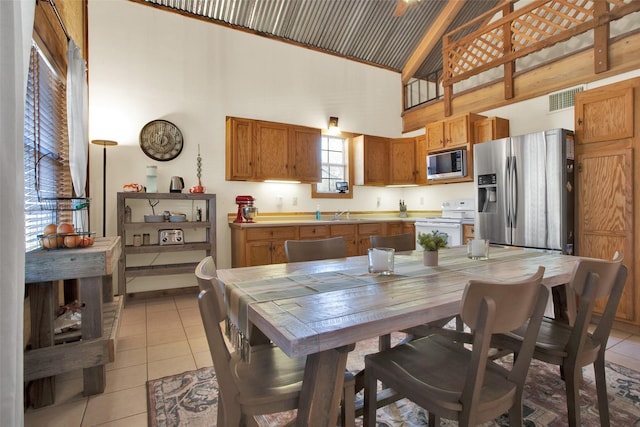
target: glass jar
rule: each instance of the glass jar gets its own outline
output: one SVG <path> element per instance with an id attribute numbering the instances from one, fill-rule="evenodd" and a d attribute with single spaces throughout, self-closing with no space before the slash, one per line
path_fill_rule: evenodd
<path id="1" fill-rule="evenodd" d="M 133 237 L 133 246 L 141 246 L 142 244 L 142 238 L 140 234 L 134 234 Z"/>
<path id="2" fill-rule="evenodd" d="M 157 166 L 153 165 L 149 165 L 146 169 L 146 192 L 153 193 L 157 192 Z"/>

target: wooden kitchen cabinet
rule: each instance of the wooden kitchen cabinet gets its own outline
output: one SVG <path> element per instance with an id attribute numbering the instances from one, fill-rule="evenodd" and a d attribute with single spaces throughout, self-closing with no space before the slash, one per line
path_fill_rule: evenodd
<path id="1" fill-rule="evenodd" d="M 427 184 L 427 172 L 426 159 L 428 154 L 428 150 L 427 141 L 426 135 L 421 135 L 416 137 L 415 138 L 415 154 L 416 167 L 415 182 L 417 184 Z"/>
<path id="2" fill-rule="evenodd" d="M 399 221 L 382 221 L 350 222 L 346 221 L 324 222 L 316 224 L 284 225 L 273 225 L 230 223 L 231 235 L 232 268 L 287 262 L 283 243 L 287 240 L 309 240 L 333 237 L 343 237 L 346 244 L 347 256 L 366 255 L 370 246 L 370 235 L 392 235 L 410 232 L 415 234 L 412 222 L 397 220 Z"/>
<path id="3" fill-rule="evenodd" d="M 330 231 L 328 225 L 315 225 L 311 226 L 299 226 L 299 238 L 302 240 L 306 240 L 321 239 L 330 237 Z"/>
<path id="4" fill-rule="evenodd" d="M 429 151 L 436 151 L 467 147 L 474 142 L 474 135 L 473 126 L 476 121 L 486 118 L 486 117 L 478 114 L 470 113 L 431 123 L 427 124 L 425 128 L 425 134 L 427 141 L 427 147 Z"/>
<path id="5" fill-rule="evenodd" d="M 387 222 L 386 224 L 385 231 L 384 235 L 389 236 L 397 235 L 405 233 L 404 232 L 404 224 L 401 220 L 397 222 Z"/>
<path id="6" fill-rule="evenodd" d="M 250 266 L 271 264 L 287 262 L 286 254 L 284 246 L 285 241 L 291 239 L 296 239 L 296 228 L 292 226 L 288 227 L 255 228 L 246 230 L 246 251 L 245 258 Z"/>
<path id="7" fill-rule="evenodd" d="M 475 228 L 473 224 L 463 224 L 463 238 L 462 243 L 465 245 L 467 241 L 471 239 L 471 240 L 475 238 Z"/>
<path id="8" fill-rule="evenodd" d="M 227 118 L 226 125 L 226 165 L 225 180 L 251 180 L 254 176 L 254 155 L 253 120 L 237 118 Z"/>
<path id="9" fill-rule="evenodd" d="M 330 226 L 330 237 L 336 237 L 340 236 L 345 239 L 347 256 L 356 256 L 360 254 L 359 251 L 357 236 L 357 225 L 353 224 L 338 224 Z"/>
<path id="10" fill-rule="evenodd" d="M 290 163 L 293 167 L 290 171 L 290 177 L 296 180 L 313 183 L 321 181 L 321 130 L 319 129 L 297 126 L 292 126 L 290 129 Z"/>
<path id="11" fill-rule="evenodd" d="M 365 224 L 358 224 L 358 230 L 359 252 L 360 255 L 365 255 L 368 253 L 368 249 L 371 247 L 370 240 L 370 236 L 375 235 L 385 235 L 385 228 L 383 223 L 367 223 Z"/>
<path id="12" fill-rule="evenodd" d="M 390 140 L 390 155 L 389 159 L 390 169 L 390 173 L 389 184 L 399 185 L 404 184 L 416 184 L 416 142 L 414 137 L 409 138 L 399 138 Z"/>
<path id="13" fill-rule="evenodd" d="M 624 324 L 640 325 L 639 263 L 634 250 L 640 243 L 640 230 L 636 229 L 640 221 L 640 186 L 634 184 L 634 170 L 640 170 L 640 156 L 636 151 L 640 143 L 640 132 L 634 128 L 633 123 L 640 123 L 640 78 L 636 78 L 579 93 L 575 97 L 576 172 L 576 254 L 582 256 L 610 259 L 617 250 L 624 255 L 623 263 L 628 267 L 628 276 L 616 315 L 617 322 Z M 601 314 L 604 308 L 604 301 L 597 301 L 595 311 Z"/>
<path id="14" fill-rule="evenodd" d="M 474 122 L 474 144 L 497 139 L 504 138 L 510 136 L 509 126 L 509 122 L 506 118 L 494 117 L 483 118 Z"/>
<path id="15" fill-rule="evenodd" d="M 274 180 L 301 181 L 299 182 L 314 183 L 321 180 L 321 130 L 313 128 L 263 121 L 231 117 L 226 118 L 226 169 L 225 176 L 227 180 L 255 181 Z"/>
<path id="16" fill-rule="evenodd" d="M 631 86 L 627 83 L 611 85 L 616 87 L 605 91 L 591 90 L 581 93 L 575 100 L 575 135 L 577 144 L 588 144 L 630 138 L 634 138 L 634 92 Z"/>
<path id="17" fill-rule="evenodd" d="M 266 179 L 281 180 L 286 180 L 290 179 L 291 174 L 289 170 L 289 129 L 287 125 L 268 122 L 258 121 L 254 123 L 255 128 L 256 178 L 262 180 Z"/>
<path id="18" fill-rule="evenodd" d="M 390 141 L 388 138 L 366 135 L 360 135 L 352 139 L 354 149 L 355 185 L 360 185 L 383 186 L 387 184 L 389 179 L 389 147 Z"/>

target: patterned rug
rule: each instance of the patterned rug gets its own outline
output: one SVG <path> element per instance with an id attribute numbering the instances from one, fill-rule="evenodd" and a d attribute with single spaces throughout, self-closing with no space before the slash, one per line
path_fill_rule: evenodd
<path id="1" fill-rule="evenodd" d="M 213 368 L 207 367 L 195 371 L 191 371 L 147 382 L 147 392 L 149 426 L 156 427 L 188 426 L 193 427 L 211 427 L 216 425 L 218 394 L 218 385 Z M 554 427 L 567 425 L 567 415 L 564 382 L 560 379 L 558 367 L 534 360 L 529 371 L 524 397 L 525 427 L 547 426 Z M 612 363 L 606 363 L 606 370 L 610 406 L 611 426 L 640 426 L 640 373 Z M 405 399 L 377 410 L 378 427 L 401 427 L 428 426 L 427 412 Z M 599 426 L 596 391 L 592 367 L 585 367 L 583 371 L 584 381 L 580 389 L 582 426 Z M 356 372 L 363 364 L 363 356 L 377 347 L 377 340 L 369 340 L 358 344 L 349 356 L 347 368 Z M 280 426 L 295 417 L 295 411 L 262 417 L 258 420 L 261 425 Z M 484 426 L 509 426 L 506 414 L 501 418 Z M 443 421 L 442 426 L 452 426 L 458 423 Z M 363 423 L 360 418 L 356 420 L 357 427 Z"/>

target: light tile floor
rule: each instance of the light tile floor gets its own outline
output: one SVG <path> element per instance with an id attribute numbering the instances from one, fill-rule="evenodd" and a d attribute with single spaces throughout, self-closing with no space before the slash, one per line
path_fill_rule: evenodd
<path id="1" fill-rule="evenodd" d="M 28 409 L 25 413 L 25 427 L 82 427 L 91 426 L 128 427 L 147 426 L 146 381 L 211 365 L 211 361 L 195 295 L 183 295 L 173 297 L 129 303 L 123 311 L 115 361 L 107 366 L 106 387 L 104 394 L 88 397 L 82 396 L 82 370 L 74 371 L 56 377 L 56 401 L 54 405 L 36 410 Z M 612 331 L 606 360 L 640 371 L 640 331 L 636 334 L 619 331 Z"/>

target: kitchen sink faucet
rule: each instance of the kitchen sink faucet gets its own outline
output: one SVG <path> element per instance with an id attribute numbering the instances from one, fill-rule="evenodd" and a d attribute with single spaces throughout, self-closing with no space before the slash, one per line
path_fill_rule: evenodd
<path id="1" fill-rule="evenodd" d="M 348 219 L 349 219 L 349 212 L 348 210 L 344 210 L 342 211 L 334 214 L 334 220 L 339 220 L 341 216 L 342 215 L 346 213 L 345 218 Z"/>

